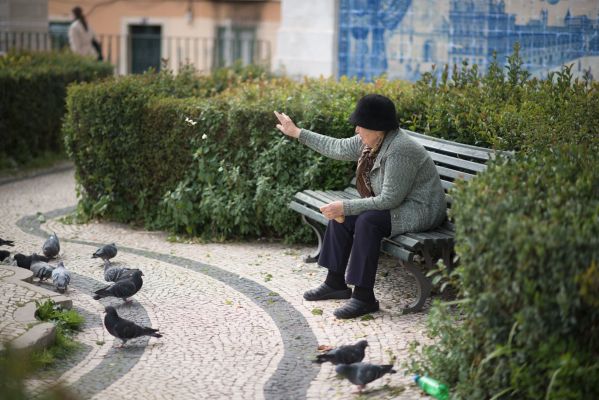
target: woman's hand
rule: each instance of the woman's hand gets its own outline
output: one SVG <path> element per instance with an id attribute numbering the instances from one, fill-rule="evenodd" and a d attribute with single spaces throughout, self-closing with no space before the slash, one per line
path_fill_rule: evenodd
<path id="1" fill-rule="evenodd" d="M 291 119 L 287 115 L 283 113 L 279 113 L 276 111 L 274 111 L 275 116 L 276 116 L 280 123 L 276 125 L 279 130 L 286 135 L 293 138 L 298 138 L 300 134 L 301 129 L 297 127 Z"/>
<path id="2" fill-rule="evenodd" d="M 331 203 L 330 203 L 321 207 L 320 210 L 324 216 L 328 219 L 334 219 L 338 222 L 343 222 L 344 218 L 343 201 L 336 201 Z"/>

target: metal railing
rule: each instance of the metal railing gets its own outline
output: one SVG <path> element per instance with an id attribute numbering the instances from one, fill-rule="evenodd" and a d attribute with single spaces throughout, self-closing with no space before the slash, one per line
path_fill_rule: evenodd
<path id="1" fill-rule="evenodd" d="M 150 67 L 159 69 L 165 66 L 176 73 L 183 65 L 190 64 L 201 73 L 208 73 L 218 67 L 230 65 L 237 61 L 241 61 L 244 65 L 253 64 L 269 67 L 271 60 L 271 46 L 269 41 L 258 39 L 251 40 L 243 39 L 222 39 L 206 37 L 189 37 L 167 36 L 147 34 L 115 35 L 99 34 L 96 39 L 100 42 L 103 60 L 114 65 L 115 74 L 126 74 L 140 72 Z M 60 51 L 69 47 L 67 35 L 44 32 L 0 32 L 0 55 L 12 50 L 47 51 Z"/>

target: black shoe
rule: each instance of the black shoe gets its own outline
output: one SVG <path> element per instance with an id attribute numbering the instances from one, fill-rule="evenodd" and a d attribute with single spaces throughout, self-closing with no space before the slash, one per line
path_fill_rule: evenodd
<path id="1" fill-rule="evenodd" d="M 312 301 L 334 299 L 350 299 L 352 292 L 351 288 L 341 289 L 342 290 L 335 289 L 329 286 L 325 283 L 323 283 L 316 288 L 306 291 L 303 296 L 305 300 Z"/>
<path id="2" fill-rule="evenodd" d="M 375 300 L 374 302 L 365 302 L 355 298 L 352 298 L 342 306 L 334 311 L 335 318 L 344 319 L 349 319 L 354 318 L 368 314 L 379 310 L 379 302 Z"/>

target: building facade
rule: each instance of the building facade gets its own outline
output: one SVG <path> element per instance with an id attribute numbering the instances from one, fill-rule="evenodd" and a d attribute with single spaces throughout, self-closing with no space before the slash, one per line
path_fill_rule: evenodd
<path id="1" fill-rule="evenodd" d="M 128 0 L 105 1 L 95 0 L 66 1 L 62 0 L 48 0 L 48 17 L 51 31 L 64 36 L 72 19 L 71 10 L 76 4 L 82 8 L 90 25 L 101 42 L 104 57 L 114 63 L 120 74 L 141 72 L 150 67 L 158 69 L 165 66 L 176 71 L 185 63 L 193 64 L 198 70 L 206 72 L 215 67 L 228 65 L 237 60 L 270 66 L 274 55 L 280 19 L 280 0 L 253 1 L 197 0 L 148 0 L 144 1 Z"/>

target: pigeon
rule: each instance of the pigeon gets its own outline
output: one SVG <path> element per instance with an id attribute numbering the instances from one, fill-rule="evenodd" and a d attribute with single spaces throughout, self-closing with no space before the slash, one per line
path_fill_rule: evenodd
<path id="1" fill-rule="evenodd" d="M 358 363 L 348 364 L 341 364 L 336 367 L 337 374 L 341 375 L 347 379 L 352 383 L 358 386 L 358 392 L 361 392 L 367 384 L 383 376 L 388 373 L 391 374 L 398 372 L 396 370 L 392 369 L 393 365 L 377 365 L 359 362 Z"/>
<path id="2" fill-rule="evenodd" d="M 323 354 L 319 354 L 314 362 L 319 363 L 323 363 L 329 361 L 334 365 L 343 364 L 350 364 L 359 362 L 363 360 L 365 355 L 365 349 L 368 345 L 367 340 L 362 340 L 354 345 L 345 345 L 330 350 Z"/>
<path id="3" fill-rule="evenodd" d="M 46 257 L 53 258 L 54 258 L 59 254 L 60 250 L 60 245 L 59 240 L 56 234 L 52 233 L 48 239 L 47 239 L 43 245 L 42 249 L 43 253 Z"/>
<path id="4" fill-rule="evenodd" d="M 140 271 L 141 272 L 142 271 L 136 268 L 133 269 L 123 268 L 124 269 L 117 278 L 117 281 L 122 280 L 128 279 L 132 277 L 133 277 L 136 271 Z M 135 281 L 139 283 L 139 288 L 141 288 L 141 284 L 143 283 L 141 280 Z M 143 272 L 141 275 L 143 276 Z"/>
<path id="5" fill-rule="evenodd" d="M 113 284 L 104 288 L 97 290 L 95 293 L 94 299 L 98 300 L 105 297 L 115 297 L 120 298 L 127 302 L 127 298 L 132 296 L 138 292 L 142 286 L 143 282 L 142 278 L 143 274 L 140 270 L 135 270 L 130 277 L 125 278 L 117 281 Z"/>
<path id="6" fill-rule="evenodd" d="M 29 269 L 33 272 L 34 277 L 39 278 L 40 282 L 46 279 L 51 278 L 54 267 L 42 260 L 40 256 L 35 253 L 31 254 L 31 264 Z"/>
<path id="7" fill-rule="evenodd" d="M 64 267 L 64 262 L 60 261 L 57 266 L 52 273 L 52 277 L 53 283 L 58 292 L 63 293 L 66 291 L 71 279 L 69 271 Z"/>
<path id="8" fill-rule="evenodd" d="M 126 344 L 127 340 L 143 336 L 150 336 L 158 338 L 162 338 L 162 334 L 158 333 L 159 329 L 155 329 L 150 327 L 142 327 L 129 320 L 119 317 L 115 308 L 111 306 L 106 306 L 105 311 L 104 324 L 108 332 L 113 336 L 121 340 L 122 344 L 118 348 L 122 347 Z"/>
<path id="9" fill-rule="evenodd" d="M 92 256 L 92 258 L 100 258 L 106 262 L 115 257 L 118 251 L 115 243 L 111 243 L 103 246 L 98 249 Z"/>
<path id="10" fill-rule="evenodd" d="M 10 240 L 7 240 L 0 238 L 0 246 L 14 246 L 14 241 Z"/>
<path id="11" fill-rule="evenodd" d="M 110 282 L 115 282 L 120 279 L 124 277 L 131 276 L 131 274 L 126 274 L 131 271 L 133 271 L 129 268 L 119 267 L 114 267 L 108 260 L 104 260 L 104 277 L 105 281 Z"/>
<path id="12" fill-rule="evenodd" d="M 0 261 L 4 261 L 6 259 L 10 256 L 10 252 L 5 250 L 0 250 Z"/>
<path id="13" fill-rule="evenodd" d="M 30 269 L 33 255 L 27 256 L 24 255 L 20 253 L 18 253 L 13 256 L 14 260 L 16 260 L 17 266 L 26 269 Z M 36 253 L 32 253 L 36 255 L 37 259 L 41 261 L 47 262 L 50 260 L 47 257 L 38 255 Z"/>
<path id="14" fill-rule="evenodd" d="M 10 254 L 0 261 L 0 265 L 15 266 L 16 268 L 17 264 L 17 263 L 15 259 Z M 3 251 L 0 251 L 0 255 L 2 252 Z M 0 258 L 2 258 L 1 255 Z"/>

